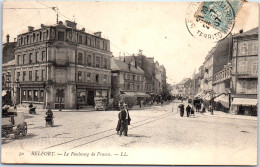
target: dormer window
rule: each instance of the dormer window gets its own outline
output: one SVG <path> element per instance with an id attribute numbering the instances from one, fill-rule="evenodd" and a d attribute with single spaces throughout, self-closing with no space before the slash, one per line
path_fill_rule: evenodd
<path id="1" fill-rule="evenodd" d="M 58 31 L 58 40 L 60 41 L 64 41 L 64 32 L 60 31 Z"/>

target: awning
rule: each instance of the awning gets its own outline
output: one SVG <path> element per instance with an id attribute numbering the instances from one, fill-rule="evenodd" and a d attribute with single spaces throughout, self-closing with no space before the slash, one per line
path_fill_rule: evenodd
<path id="1" fill-rule="evenodd" d="M 217 102 L 221 103 L 224 107 L 229 108 L 229 96 L 224 94 L 221 95 L 214 99 L 215 102 Z"/>
<path id="2" fill-rule="evenodd" d="M 210 100 L 210 96 L 212 96 L 208 93 L 206 94 L 201 98 L 204 100 Z"/>
<path id="3" fill-rule="evenodd" d="M 149 97 L 151 96 L 145 93 L 139 92 L 135 92 L 137 97 Z"/>
<path id="4" fill-rule="evenodd" d="M 193 97 L 201 98 L 202 97 L 204 93 L 202 92 L 200 93 L 199 93 Z"/>
<path id="5" fill-rule="evenodd" d="M 135 96 L 136 96 L 136 93 L 134 92 L 123 92 L 123 95 L 126 96 L 130 97 Z"/>
<path id="6" fill-rule="evenodd" d="M 255 106 L 256 106 L 258 102 L 258 99 L 254 99 L 240 98 L 234 98 L 232 104 L 233 105 L 237 105 L 248 106 L 252 106 L 250 105 Z"/>
<path id="7" fill-rule="evenodd" d="M 7 93 L 7 91 L 6 90 L 2 90 L 2 97 L 6 95 Z"/>

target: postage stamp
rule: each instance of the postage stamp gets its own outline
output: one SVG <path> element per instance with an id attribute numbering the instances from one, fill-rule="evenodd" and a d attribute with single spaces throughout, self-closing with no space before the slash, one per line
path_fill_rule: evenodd
<path id="1" fill-rule="evenodd" d="M 210 42 L 217 42 L 222 39 L 224 39 L 232 30 L 234 26 L 234 16 L 232 8 L 229 4 L 226 3 L 227 7 L 223 10 L 221 5 L 215 5 L 212 10 L 214 10 L 214 12 L 208 12 L 212 9 L 208 9 L 213 6 L 209 4 L 204 5 L 202 4 L 206 4 L 203 2 L 192 2 L 194 3 L 190 3 L 188 8 L 187 9 L 185 21 L 187 29 L 192 36 L 201 41 Z M 231 14 L 227 16 L 225 12 L 229 12 Z M 207 18 L 203 20 L 200 19 L 203 18 Z M 212 14 L 206 14 L 208 13 L 214 13 Z M 223 18 L 219 16 L 223 16 L 225 18 Z M 221 23 L 225 21 L 225 24 Z M 215 26 L 211 26 L 212 23 Z M 216 28 L 216 27 L 220 27 L 221 28 Z M 218 26 L 216 25 L 219 24 Z"/>
<path id="2" fill-rule="evenodd" d="M 229 1 L 212 1 L 202 2 L 195 15 L 196 18 L 210 26 L 225 33 L 229 30 L 235 20 L 236 15 L 241 7 L 244 1 L 242 0 L 231 0 Z"/>

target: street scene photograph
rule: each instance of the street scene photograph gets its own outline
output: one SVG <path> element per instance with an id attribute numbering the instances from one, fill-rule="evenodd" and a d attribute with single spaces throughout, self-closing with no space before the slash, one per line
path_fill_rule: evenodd
<path id="1" fill-rule="evenodd" d="M 126 1 L 122 2 L 106 1 L 6 1 L 2 3 L 2 73 L 1 164 L 87 164 L 110 165 L 257 165 L 258 137 L 258 61 L 259 3 L 240 0 L 189 2 L 147 2 L 142 1 L 136 2 Z"/>

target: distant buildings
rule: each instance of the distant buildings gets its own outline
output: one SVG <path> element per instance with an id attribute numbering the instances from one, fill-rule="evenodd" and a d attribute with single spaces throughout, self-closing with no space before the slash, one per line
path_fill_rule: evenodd
<path id="1" fill-rule="evenodd" d="M 202 99 L 207 106 L 213 104 L 215 109 L 219 110 L 228 111 L 236 114 L 257 115 L 257 94 L 258 72 L 258 28 L 256 28 L 245 32 L 241 31 L 237 34 L 227 36 L 225 39 L 218 42 L 207 55 L 203 64 L 199 69 L 199 72 L 195 74 L 191 80 L 190 88 L 191 92 L 188 89 L 188 81 L 185 86 L 184 82 L 189 80 L 185 79 L 178 84 L 174 86 L 174 94 L 179 93 L 177 94 L 184 97 L 197 98 Z"/>

